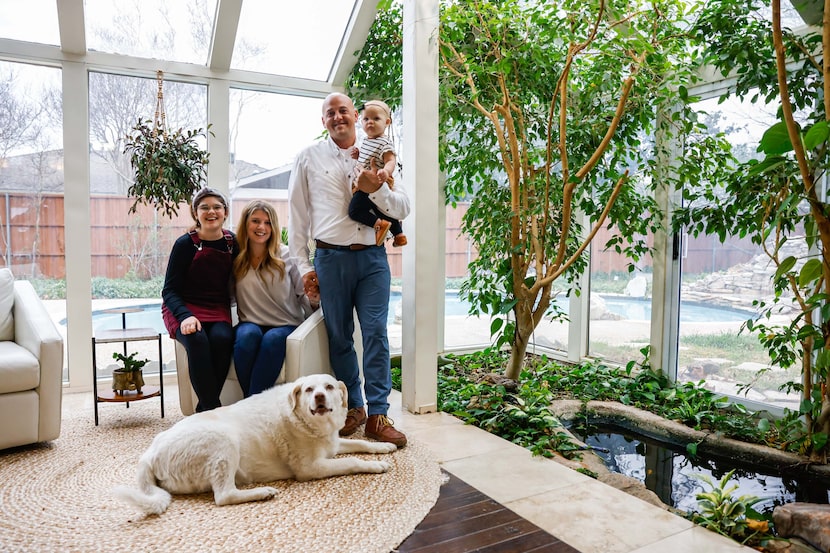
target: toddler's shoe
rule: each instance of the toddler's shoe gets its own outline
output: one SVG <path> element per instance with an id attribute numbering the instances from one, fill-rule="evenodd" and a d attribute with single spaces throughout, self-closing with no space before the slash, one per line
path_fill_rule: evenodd
<path id="1" fill-rule="evenodd" d="M 401 233 L 399 234 L 394 236 L 393 245 L 393 247 L 401 247 L 407 245 L 407 239 L 405 235 L 406 234 Z"/>
<path id="2" fill-rule="evenodd" d="M 381 219 L 379 223 L 374 227 L 376 234 L 376 245 L 380 246 L 384 243 L 387 234 L 391 226 L 391 222 L 386 220 Z"/>

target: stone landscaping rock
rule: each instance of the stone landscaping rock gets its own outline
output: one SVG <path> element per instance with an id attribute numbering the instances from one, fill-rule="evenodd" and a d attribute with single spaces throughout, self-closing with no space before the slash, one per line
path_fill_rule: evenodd
<path id="1" fill-rule="evenodd" d="M 672 509 L 661 501 L 657 494 L 647 488 L 645 484 L 639 479 L 608 471 L 598 476 L 597 480 L 644 501 L 665 510 L 670 510 Z"/>
<path id="2" fill-rule="evenodd" d="M 803 539 L 823 553 L 830 553 L 830 505 L 806 503 L 791 503 L 774 508 L 773 517 L 776 533 L 781 537 L 795 537 Z"/>
<path id="3" fill-rule="evenodd" d="M 821 553 L 813 547 L 796 538 L 792 539 L 775 539 L 765 543 L 762 551 L 765 553 Z"/>

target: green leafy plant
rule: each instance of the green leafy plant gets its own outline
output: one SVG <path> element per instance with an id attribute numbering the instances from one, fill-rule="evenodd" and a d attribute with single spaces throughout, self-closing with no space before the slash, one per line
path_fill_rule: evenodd
<path id="1" fill-rule="evenodd" d="M 714 180 L 701 179 L 683 192 L 686 205 L 676 211 L 673 223 L 677 232 L 682 228 L 696 236 L 705 233 L 723 240 L 728 236 L 747 237 L 763 251 L 776 269 L 773 278 L 774 298 L 755 302 L 759 315 L 745 324 L 745 328 L 756 336 L 774 364 L 785 369 L 796 365 L 800 370 L 800 380 L 784 383 L 781 388 L 801 395 L 800 407 L 792 416 L 804 419 L 803 436 L 789 439 L 814 461 L 827 462 L 830 431 L 830 246 L 830 205 L 826 200 L 830 146 L 828 116 L 830 81 L 827 66 L 822 64 L 822 52 L 830 43 L 830 26 L 798 33 L 782 26 L 780 1 L 761 1 L 715 0 L 708 2 L 692 31 L 706 41 L 702 58 L 735 83 L 721 98 L 737 97 L 775 108 L 779 119 L 762 135 L 757 153 L 749 152 L 740 160 L 727 153 L 730 163 Z M 785 323 L 780 313 L 795 312 Z"/>
<path id="2" fill-rule="evenodd" d="M 158 71 L 159 101 L 154 119 L 140 119 L 132 129 L 133 133 L 125 138 L 124 153 L 128 155 L 135 174 L 133 183 L 128 190 L 128 194 L 136 198 L 129 211 L 134 214 L 139 204 L 149 205 L 171 217 L 177 214 L 179 205 L 189 201 L 195 192 L 201 188 L 206 180 L 209 154 L 200 146 L 200 139 L 206 139 L 209 129 L 184 130 L 180 128 L 170 132 L 166 127 L 162 95 L 163 76 Z"/>
<path id="3" fill-rule="evenodd" d="M 732 470 L 723 476 L 716 485 L 707 475 L 701 474 L 695 476 L 708 485 L 710 489 L 696 495 L 699 511 L 692 513 L 690 517 L 694 523 L 744 544 L 758 541 L 762 538 L 772 537 L 769 531 L 769 526 L 762 515 L 751 508 L 759 502 L 760 498 L 750 495 L 732 496 L 738 485 L 727 486 L 736 471 Z"/>
<path id="4" fill-rule="evenodd" d="M 149 359 L 135 359 L 139 352 L 134 352 L 126 356 L 118 352 L 113 353 L 113 358 L 122 362 L 123 366 L 120 370 L 127 372 L 133 372 L 141 370 L 149 361 Z"/>
<path id="5" fill-rule="evenodd" d="M 551 414 L 548 408 L 552 400 L 559 398 L 578 399 L 582 401 L 615 401 L 651 412 L 670 420 L 675 420 L 699 430 L 705 429 L 735 439 L 784 449 L 789 446 L 785 432 L 793 430 L 783 421 L 772 422 L 758 414 L 749 413 L 743 406 L 730 402 L 695 383 L 673 384 L 663 375 L 650 369 L 647 360 L 642 363 L 643 367 L 635 372 L 633 363 L 626 369 L 594 362 L 564 365 L 536 355 L 529 356 L 521 379 L 509 391 L 504 383 L 499 383 L 508 353 L 490 348 L 482 351 L 464 355 L 448 354 L 438 373 L 438 404 L 440 409 L 543 455 L 556 451 L 567 455 L 576 448 L 560 434 L 561 424 Z M 400 369 L 393 368 L 393 380 Z"/>

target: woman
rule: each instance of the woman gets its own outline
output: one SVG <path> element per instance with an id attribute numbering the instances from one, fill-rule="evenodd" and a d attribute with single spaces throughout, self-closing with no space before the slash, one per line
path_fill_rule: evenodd
<path id="1" fill-rule="evenodd" d="M 236 229 L 241 251 L 234 264 L 238 323 L 233 355 L 236 372 L 245 398 L 274 386 L 280 374 L 285 357 L 287 337 L 305 318 L 312 308 L 305 294 L 302 280 L 297 267 L 290 258 L 288 247 L 280 243 L 280 225 L 274 208 L 265 201 L 252 200 L 243 211 Z"/>
<path id="2" fill-rule="evenodd" d="M 191 204 L 191 214 L 196 224 L 190 231 L 176 240 L 171 251 L 162 292 L 162 315 L 170 336 L 183 344 L 188 356 L 190 379 L 198 400 L 195 410 L 199 412 L 220 407 L 220 394 L 229 370 L 233 344 L 233 331 L 231 315 L 231 295 L 233 264 L 239 250 L 234 234 L 223 227 L 228 215 L 228 204 L 223 194 L 211 188 L 204 188 L 196 193 Z"/>

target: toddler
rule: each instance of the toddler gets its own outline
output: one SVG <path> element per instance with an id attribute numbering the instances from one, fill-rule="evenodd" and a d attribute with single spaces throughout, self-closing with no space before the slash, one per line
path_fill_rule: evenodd
<path id="1" fill-rule="evenodd" d="M 353 148 L 351 153 L 360 165 L 368 169 L 377 168 L 377 173 L 381 181 L 387 183 L 391 189 L 394 185 L 393 173 L 397 162 L 393 143 L 386 135 L 386 131 L 391 122 L 391 111 L 386 103 L 378 100 L 370 100 L 364 104 L 360 120 L 366 136 L 359 148 Z M 390 230 L 394 238 L 393 247 L 399 247 L 407 244 L 407 239 L 403 232 L 400 221 L 387 216 L 376 207 L 367 194 L 353 187 L 353 196 L 349 206 L 349 216 L 354 220 L 375 229 L 376 235 L 376 244 L 381 246 Z"/>

